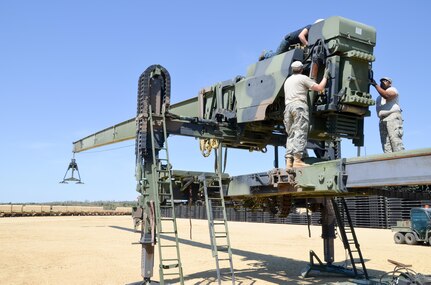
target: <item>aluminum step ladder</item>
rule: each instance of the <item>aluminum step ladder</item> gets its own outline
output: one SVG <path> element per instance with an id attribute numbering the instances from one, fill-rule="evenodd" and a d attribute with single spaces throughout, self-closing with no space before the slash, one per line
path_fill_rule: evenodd
<path id="1" fill-rule="evenodd" d="M 232 283 L 235 284 L 235 277 L 232 258 L 232 252 L 230 242 L 226 211 L 221 174 L 211 177 L 202 174 L 199 178 L 202 187 L 199 189 L 204 191 L 207 216 L 211 243 L 212 255 L 215 259 L 218 284 L 222 284 L 222 272 L 221 271 L 222 263 L 228 263 L 229 272 L 229 276 L 224 278 L 230 278 Z M 225 279 L 223 282 L 225 285 Z"/>
<path id="2" fill-rule="evenodd" d="M 152 113 L 150 105 L 149 120 L 150 126 L 153 163 L 152 168 L 154 177 L 153 182 L 153 189 L 157 189 L 159 195 L 154 195 L 156 201 L 150 206 L 154 208 L 156 228 L 156 242 L 158 247 L 159 259 L 159 266 L 160 284 L 165 284 L 165 277 L 174 278 L 179 278 L 179 284 L 184 284 L 184 279 L 180 255 L 178 235 L 173 194 L 172 175 L 172 167 L 169 161 L 165 111 L 164 106 L 161 115 L 156 115 Z M 164 142 L 163 146 L 156 146 L 156 141 L 157 137 L 163 135 Z M 162 122 L 162 133 L 158 129 L 155 133 L 154 124 Z"/>
<path id="3" fill-rule="evenodd" d="M 353 272 L 354 272 L 355 276 L 363 275 L 367 281 L 369 278 L 360 247 L 354 228 L 348 209 L 345 199 L 342 197 L 331 199 L 335 214 L 339 230 L 345 250 L 348 252 Z M 358 265 L 362 267 L 362 274 L 358 271 Z"/>

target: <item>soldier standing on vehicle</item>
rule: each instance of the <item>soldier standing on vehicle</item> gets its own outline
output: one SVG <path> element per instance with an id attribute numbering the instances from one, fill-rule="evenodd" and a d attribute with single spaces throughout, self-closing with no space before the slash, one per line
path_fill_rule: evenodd
<path id="1" fill-rule="evenodd" d="M 285 100 L 284 123 L 287 135 L 286 148 L 286 168 L 289 169 L 293 167 L 303 167 L 309 165 L 302 161 L 302 158 L 307 142 L 309 127 L 309 112 L 307 100 L 308 98 L 308 90 L 311 90 L 320 92 L 325 88 L 329 74 L 327 69 L 322 80 L 319 84 L 318 84 L 307 76 L 302 74 L 303 69 L 303 65 L 300 61 L 296 61 L 291 64 L 292 71 L 292 75 L 286 79 L 284 84 Z"/>
<path id="2" fill-rule="evenodd" d="M 377 98 L 376 107 L 377 114 L 380 120 L 379 126 L 382 148 L 385 153 L 395 152 L 404 150 L 404 147 L 402 139 L 403 135 L 403 121 L 401 113 L 402 111 L 399 102 L 399 94 L 396 88 L 392 86 L 392 79 L 388 77 L 384 77 L 380 79 L 380 87 L 372 78 L 371 83 L 376 89 L 380 96 Z"/>

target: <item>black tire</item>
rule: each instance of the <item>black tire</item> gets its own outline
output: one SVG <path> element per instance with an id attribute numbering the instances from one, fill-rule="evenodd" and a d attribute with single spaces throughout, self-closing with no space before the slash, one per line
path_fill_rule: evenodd
<path id="1" fill-rule="evenodd" d="M 394 235 L 394 240 L 396 244 L 402 244 L 406 243 L 406 240 L 404 234 L 400 232 L 396 232 Z"/>
<path id="2" fill-rule="evenodd" d="M 428 245 L 431 246 L 431 235 L 428 239 Z"/>
<path id="3" fill-rule="evenodd" d="M 410 233 L 406 233 L 405 238 L 406 243 L 410 245 L 415 245 L 417 244 L 417 240 L 414 234 L 409 232 Z"/>

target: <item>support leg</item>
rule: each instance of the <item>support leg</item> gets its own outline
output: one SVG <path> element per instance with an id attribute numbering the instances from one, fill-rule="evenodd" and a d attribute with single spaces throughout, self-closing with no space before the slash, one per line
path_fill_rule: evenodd
<path id="1" fill-rule="evenodd" d="M 330 266 L 334 261 L 334 246 L 335 232 L 335 228 L 336 220 L 334 211 L 331 202 L 329 198 L 324 198 L 323 202 L 322 213 L 322 235 L 324 250 L 324 261 Z"/>

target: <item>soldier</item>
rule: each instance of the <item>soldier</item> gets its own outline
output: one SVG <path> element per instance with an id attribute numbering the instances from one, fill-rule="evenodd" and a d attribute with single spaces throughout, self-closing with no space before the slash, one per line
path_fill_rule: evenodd
<path id="1" fill-rule="evenodd" d="M 327 69 L 325 70 L 325 74 L 322 80 L 319 84 L 305 75 L 302 74 L 303 69 L 303 65 L 300 61 L 296 61 L 291 64 L 292 71 L 292 75 L 286 79 L 284 84 L 285 100 L 284 123 L 287 135 L 286 148 L 286 168 L 309 166 L 302 161 L 302 157 L 306 147 L 309 127 L 309 113 L 307 100 L 308 90 L 311 90 L 320 92 L 325 88 L 329 74 Z"/>
<path id="2" fill-rule="evenodd" d="M 377 114 L 380 120 L 379 126 L 382 148 L 385 153 L 395 152 L 404 150 L 404 147 L 402 139 L 403 135 L 403 120 L 401 114 L 402 111 L 399 104 L 399 94 L 396 88 L 392 86 L 392 79 L 388 77 L 384 77 L 380 79 L 380 87 L 372 78 L 371 83 L 376 89 L 380 96 L 377 98 L 376 107 Z"/>
<path id="3" fill-rule="evenodd" d="M 259 60 L 261 60 L 269 58 L 275 55 L 277 55 L 285 52 L 288 51 L 289 46 L 292 45 L 296 44 L 300 44 L 304 46 L 308 46 L 308 32 L 312 25 L 308 25 L 306 26 L 301 28 L 297 30 L 286 35 L 285 36 L 281 42 L 275 53 L 272 51 L 265 52 L 265 51 L 260 55 Z M 314 24 L 323 21 L 323 19 L 319 19 L 314 22 Z"/>

